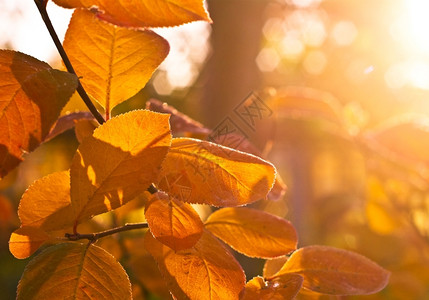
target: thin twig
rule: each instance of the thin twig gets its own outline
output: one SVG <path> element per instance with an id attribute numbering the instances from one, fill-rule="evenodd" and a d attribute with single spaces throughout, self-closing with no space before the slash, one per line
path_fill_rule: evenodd
<path id="1" fill-rule="evenodd" d="M 73 234 L 67 233 L 66 232 L 65 237 L 72 241 L 78 241 L 76 240 L 86 239 L 92 242 L 94 242 L 100 238 L 108 236 L 117 233 L 125 231 L 133 230 L 138 229 L 143 229 L 148 228 L 148 224 L 146 223 L 127 223 L 125 225 L 100 232 L 96 233 L 84 234 L 77 233 Z"/>
<path id="2" fill-rule="evenodd" d="M 37 7 L 46 26 L 57 49 L 66 67 L 68 72 L 77 75 L 61 43 L 52 24 L 46 9 L 45 1 L 34 0 Z M 93 104 L 78 78 L 78 84 L 77 91 L 96 120 L 101 124 L 102 124 L 106 121 Z"/>

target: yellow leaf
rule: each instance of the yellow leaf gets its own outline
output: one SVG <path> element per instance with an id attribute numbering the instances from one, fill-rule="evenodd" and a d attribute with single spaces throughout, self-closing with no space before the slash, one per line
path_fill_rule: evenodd
<path id="1" fill-rule="evenodd" d="M 131 287 L 127 274 L 120 264 L 116 261 L 114 257 L 104 250 L 91 244 L 67 243 L 63 243 L 49 247 L 30 261 L 25 270 L 18 286 L 17 295 L 17 299 L 123 299 L 131 299 Z"/>
<path id="2" fill-rule="evenodd" d="M 178 299 L 193 299 L 197 300 L 204 299 L 220 300 L 227 299 L 238 299 L 240 291 L 244 288 L 245 282 L 245 278 L 244 273 L 241 267 L 235 259 L 221 243 L 209 233 L 205 232 L 197 243 L 193 248 L 176 252 L 168 247 L 159 242 L 149 233 L 145 235 L 145 247 L 155 259 L 162 274 L 166 281 L 171 293 Z"/>
<path id="3" fill-rule="evenodd" d="M 383 289 L 387 284 L 389 279 L 390 273 L 372 261 L 365 257 L 356 253 L 340 249 L 324 246 L 310 246 L 299 249 L 293 253 L 281 269 L 275 276 L 292 273 L 296 273 L 302 275 L 304 279 L 303 287 L 319 293 L 335 295 L 363 295 L 375 293 Z"/>
<path id="4" fill-rule="evenodd" d="M 93 136 L 83 139 L 72 162 L 71 171 L 71 197 L 72 205 L 77 224 L 95 215 L 106 212 L 121 206 L 145 191 L 151 183 L 155 181 L 158 175 L 161 163 L 170 147 L 171 137 L 168 120 L 169 116 L 144 110 L 136 110 L 113 118 L 102 125 L 95 130 Z"/>
<path id="5" fill-rule="evenodd" d="M 202 0 L 136 0 L 122 1 L 100 0 L 54 0 L 55 3 L 64 7 L 69 8 L 81 7 L 94 9 L 97 8 L 97 14 L 99 18 L 117 25 L 129 27 L 156 27 L 175 26 L 195 21 L 201 20 L 211 22 L 210 18 L 204 7 Z"/>
<path id="6" fill-rule="evenodd" d="M 21 198 L 18 213 L 22 227 L 32 227 L 39 228 L 47 232 L 72 227 L 75 217 L 71 206 L 70 195 L 70 178 L 69 171 L 63 171 L 54 173 L 37 180 L 28 188 Z"/>
<path id="7" fill-rule="evenodd" d="M 177 138 L 172 141 L 172 146 L 162 165 L 162 169 L 159 184 L 160 188 L 182 201 L 193 203 L 202 203 L 217 206 L 237 206 L 247 204 L 265 198 L 273 185 L 276 171 L 273 165 L 255 156 L 205 141 L 187 138 Z"/>
<path id="8" fill-rule="evenodd" d="M 255 277 L 248 282 L 245 287 L 240 296 L 240 300 L 287 300 L 294 299 L 300 290 L 302 285 L 303 280 L 302 276 L 295 274 L 287 274 L 266 282 L 262 277 Z"/>
<path id="9" fill-rule="evenodd" d="M 152 195 L 145 208 L 145 216 L 151 232 L 156 239 L 176 251 L 187 249 L 195 245 L 203 233 L 203 224 L 199 216 L 190 204 L 182 202 L 170 197 L 161 191 Z"/>
<path id="10" fill-rule="evenodd" d="M 224 208 L 216 211 L 210 215 L 205 224 L 206 229 L 229 245 L 235 250 L 250 257 L 271 258 L 287 254 L 296 249 L 297 243 L 297 235 L 295 230 L 291 223 L 282 218 L 258 210 L 242 207 L 237 208 Z"/>
<path id="11" fill-rule="evenodd" d="M 78 75 L 82 77 L 82 84 L 88 93 L 105 108 L 108 113 L 118 104 L 130 98 L 143 88 L 155 70 L 168 54 L 169 48 L 168 42 L 160 36 L 149 30 L 136 30 L 118 27 L 101 21 L 89 11 L 77 9 L 72 17 L 64 41 L 64 46 Z"/>
<path id="12" fill-rule="evenodd" d="M 75 75 L 53 69 L 47 64 L 27 55 L 17 52 L 6 50 L 0 50 L 0 151 L 0 178 L 4 176 L 23 160 L 22 155 L 35 149 L 44 139 L 57 119 L 62 109 L 77 87 L 77 79 Z"/>
<path id="13" fill-rule="evenodd" d="M 42 244 L 49 240 L 49 235 L 45 232 L 37 228 L 27 227 L 22 227 L 12 232 L 9 242 L 9 250 L 16 258 L 20 259 L 24 259 L 28 257 L 34 253 Z"/>

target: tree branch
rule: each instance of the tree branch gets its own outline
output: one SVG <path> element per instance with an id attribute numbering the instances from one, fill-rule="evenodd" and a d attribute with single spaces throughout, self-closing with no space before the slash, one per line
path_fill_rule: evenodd
<path id="1" fill-rule="evenodd" d="M 77 75 L 58 37 L 52 24 L 46 9 L 46 1 L 34 0 L 35 3 L 47 28 L 56 47 L 66 67 L 68 72 Z M 77 91 L 96 120 L 102 125 L 105 121 L 103 117 L 93 104 L 78 78 L 78 84 Z"/>
<path id="2" fill-rule="evenodd" d="M 120 232 L 138 229 L 143 229 L 148 228 L 148 224 L 146 223 L 127 223 L 125 225 L 107 230 L 102 232 L 86 234 L 74 233 L 73 234 L 67 233 L 66 232 L 65 237 L 72 241 L 78 241 L 76 240 L 86 239 L 92 242 L 94 242 L 100 238 L 115 234 Z"/>

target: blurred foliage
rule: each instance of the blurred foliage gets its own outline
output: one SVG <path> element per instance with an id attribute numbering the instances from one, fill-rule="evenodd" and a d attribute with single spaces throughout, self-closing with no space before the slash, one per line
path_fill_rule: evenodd
<path id="1" fill-rule="evenodd" d="M 288 187 L 287 195 L 283 200 L 255 203 L 256 207 L 284 216 L 294 224 L 300 237 L 300 246 L 319 244 L 334 246 L 355 251 L 368 257 L 392 272 L 390 283 L 385 290 L 373 296 L 345 297 L 340 299 L 429 299 L 429 167 L 427 158 L 429 133 L 425 125 L 429 116 L 429 107 L 427 103 L 429 78 L 425 68 L 429 62 L 429 53 L 411 40 L 402 40 L 396 33 L 399 18 L 406 12 L 404 1 L 398 0 L 362 1 L 354 0 L 342 1 L 338 0 L 310 1 L 273 0 L 265 1 L 263 15 L 265 26 L 256 29 L 261 47 L 246 64 L 256 64 L 261 73 L 259 85 L 241 88 L 250 90 L 265 86 L 275 86 L 261 93 L 261 97 L 275 113 L 269 118 L 275 127 L 260 125 L 252 138 L 268 142 L 269 158 L 274 162 Z M 73 131 L 68 131 L 43 145 L 29 155 L 19 168 L 0 181 L 0 289 L 5 300 L 14 298 L 17 283 L 27 261 L 18 261 L 10 254 L 7 245 L 10 233 L 19 226 L 16 213 L 19 199 L 26 188 L 36 179 L 53 172 L 67 169 L 78 144 Z M 163 67 L 160 73 L 138 94 L 115 109 L 114 114 L 137 108 L 143 108 L 145 101 L 154 96 L 166 101 L 192 116 L 203 109 L 195 108 L 194 99 L 200 97 L 204 89 L 220 101 L 215 106 L 224 113 L 222 96 L 216 93 L 222 84 L 232 90 L 247 75 L 246 70 L 236 69 L 234 74 L 244 74 L 233 82 L 220 81 L 207 87 L 203 83 L 214 73 L 206 72 L 191 85 L 177 89 L 165 87 L 168 69 Z M 133 292 L 137 299 L 155 299 L 151 292 L 168 299 L 158 273 L 150 278 L 139 272 L 139 266 L 156 271 L 145 250 L 133 245 L 142 243 L 136 235 L 128 234 L 99 241 L 126 265 L 132 281 L 138 284 Z M 107 214 L 88 225 L 88 231 L 98 231 L 131 220 L 143 218 L 143 212 L 138 211 L 126 217 Z M 256 267 L 246 260 L 245 270 L 252 274 L 261 273 L 262 264 L 258 261 Z M 301 293 L 297 299 L 338 299 L 333 297 Z M 82 106 L 77 98 L 65 110 L 73 110 Z M 418 123 L 413 115 L 403 118 L 403 113 L 419 113 Z M 223 16 L 214 14 L 215 24 L 223 21 Z M 173 92 L 167 96 L 159 92 L 160 87 Z M 198 70 L 205 58 L 198 58 L 198 65 L 190 68 Z M 108 239 L 120 239 L 119 247 Z M 230 1 L 242 6 L 246 1 Z M 208 122 L 197 116 L 197 121 Z M 216 46 L 212 52 L 221 51 Z M 204 56 L 210 52 L 205 48 Z"/>

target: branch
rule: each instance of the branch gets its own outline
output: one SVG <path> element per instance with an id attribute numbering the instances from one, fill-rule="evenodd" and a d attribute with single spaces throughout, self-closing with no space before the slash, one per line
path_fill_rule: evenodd
<path id="1" fill-rule="evenodd" d="M 55 45 L 66 67 L 68 72 L 74 74 L 78 77 L 64 49 L 58 37 L 52 24 L 46 9 L 46 5 L 47 1 L 39 0 L 34 0 L 35 3 L 48 30 Z M 103 117 L 96 108 L 92 102 L 89 97 L 78 78 L 78 84 L 77 91 L 96 120 L 102 125 L 105 121 Z"/>
<path id="2" fill-rule="evenodd" d="M 65 233 L 65 237 L 72 241 L 78 241 L 76 240 L 86 239 L 92 242 L 94 242 L 100 238 L 111 235 L 121 232 L 126 231 L 138 229 L 143 229 L 148 228 L 148 224 L 146 223 L 127 223 L 125 225 L 104 231 L 96 233 L 84 234 L 74 233 L 76 234 Z"/>

